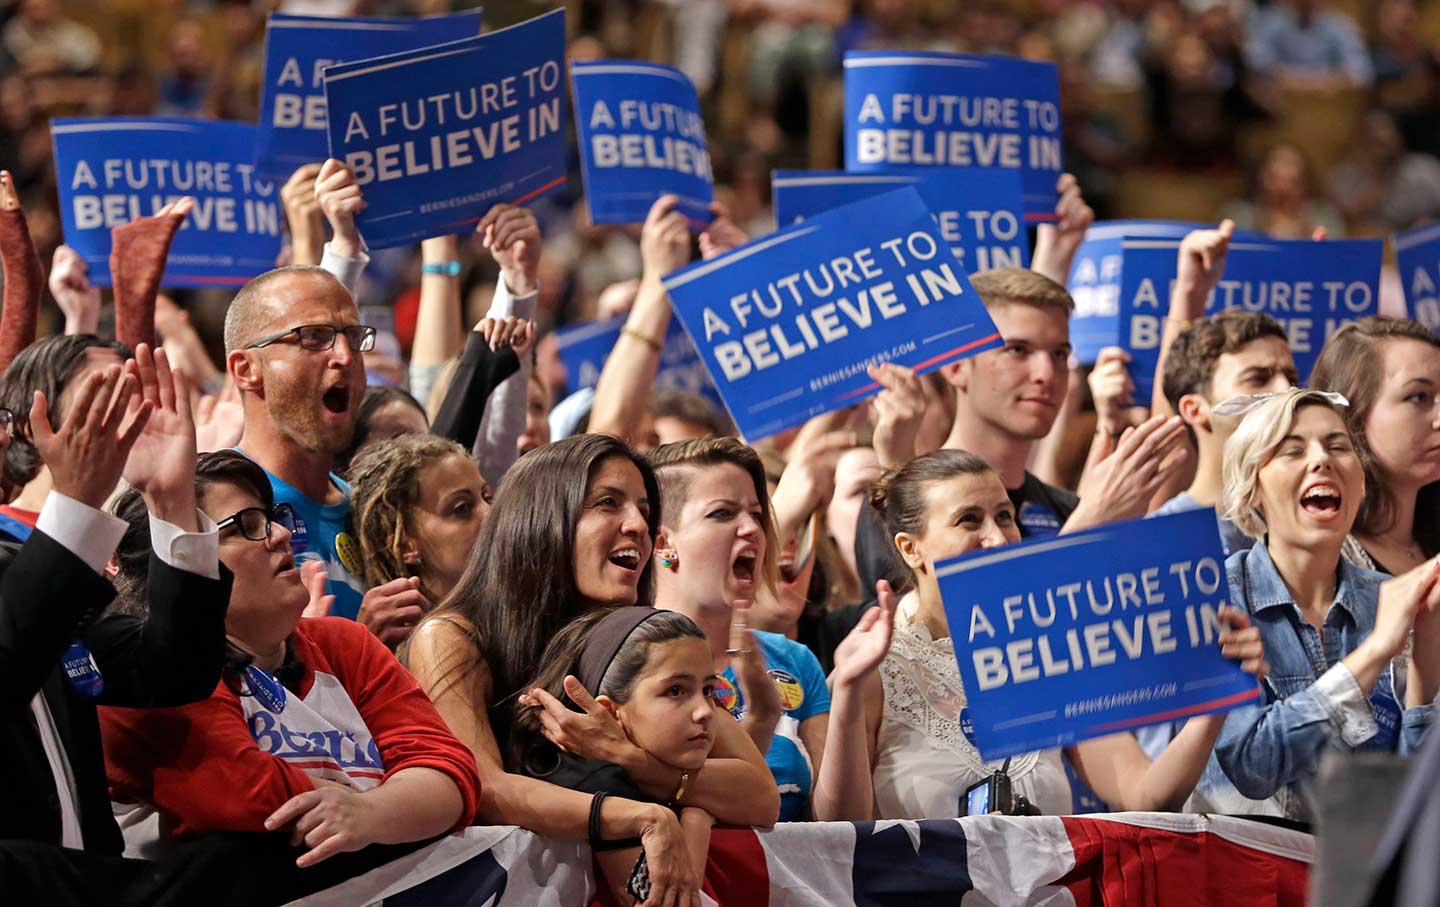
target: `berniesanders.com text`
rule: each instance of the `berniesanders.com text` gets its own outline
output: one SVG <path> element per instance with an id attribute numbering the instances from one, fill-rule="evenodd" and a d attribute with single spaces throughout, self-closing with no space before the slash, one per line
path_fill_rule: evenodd
<path id="1" fill-rule="evenodd" d="M 1064 711 L 1067 718 L 1102 712 L 1115 708 L 1170 698 L 1176 694 L 1178 688 L 1175 683 L 1169 682 L 1135 689 L 1124 692 L 1079 700 L 1067 704 Z"/>
<path id="2" fill-rule="evenodd" d="M 815 392 L 843 381 L 865 371 L 869 366 L 892 361 L 917 349 L 917 345 L 913 340 L 894 346 L 888 350 L 884 350 L 862 360 L 845 366 L 827 374 L 811 379 L 809 383 L 809 391 Z"/>

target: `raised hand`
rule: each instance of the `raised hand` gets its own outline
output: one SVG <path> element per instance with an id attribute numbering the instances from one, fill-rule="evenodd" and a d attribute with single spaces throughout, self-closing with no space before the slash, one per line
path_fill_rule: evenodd
<path id="1" fill-rule="evenodd" d="M 1094 212 L 1084 199 L 1078 182 L 1072 174 L 1064 173 L 1056 183 L 1060 198 L 1055 209 L 1057 219 L 1054 224 L 1042 224 L 1037 229 L 1037 238 L 1031 269 L 1048 277 L 1062 285 L 1066 284 L 1071 262 L 1088 229 L 1094 223 Z"/>
<path id="2" fill-rule="evenodd" d="M 717 201 L 710 204 L 709 211 L 716 216 L 707 229 L 699 235 L 699 246 L 703 258 L 708 260 L 718 256 L 749 241 L 749 237 L 731 218 L 727 208 L 721 203 Z"/>
<path id="3" fill-rule="evenodd" d="M 53 429 L 50 419 L 50 404 L 42 390 L 35 393 L 29 417 L 30 436 L 50 471 L 55 491 L 97 509 L 102 507 L 119 482 L 128 456 L 151 414 L 154 405 L 146 399 L 133 409 L 129 404 L 139 391 L 141 382 L 131 361 L 124 366 L 113 365 L 102 371 L 93 372 L 84 379 L 61 424 Z"/>
<path id="4" fill-rule="evenodd" d="M 302 613 L 302 617 L 311 618 L 324 617 L 330 615 L 336 596 L 326 593 L 328 574 L 323 562 L 315 560 L 306 560 L 300 566 L 301 578 L 309 594 L 309 602 Z"/>
<path id="5" fill-rule="evenodd" d="M 1175 467 L 1182 463 L 1189 454 L 1183 420 L 1176 415 L 1168 418 L 1157 416 L 1134 428 L 1126 429 L 1117 443 L 1109 434 L 1098 435 L 1092 447 L 1079 488 L 1080 504 L 1064 526 L 1067 532 L 1111 522 L 1144 516 L 1148 503 Z"/>
<path id="6" fill-rule="evenodd" d="M 1196 320 L 1204 316 L 1206 301 L 1222 277 L 1235 224 L 1227 218 L 1215 229 L 1204 229 L 1192 231 L 1183 238 L 1177 254 L 1177 278 L 1171 298 L 1170 316 L 1183 322 Z"/>
<path id="7" fill-rule="evenodd" d="M 357 259 L 363 250 L 363 244 L 354 218 L 366 207 L 362 191 L 350 169 L 339 160 L 330 158 L 321 167 L 315 181 L 315 196 L 333 232 L 331 247 L 333 252 L 343 258 Z"/>
<path id="8" fill-rule="evenodd" d="M 239 442 L 244 430 L 244 411 L 238 389 L 228 375 L 219 395 L 211 395 L 201 398 L 196 407 L 195 414 L 197 450 L 202 453 L 234 447 Z"/>
<path id="9" fill-rule="evenodd" d="M 145 343 L 136 347 L 133 363 L 139 379 L 140 393 L 135 405 L 143 402 L 151 407 L 149 419 L 133 447 L 124 467 L 124 479 L 142 493 L 152 514 L 190 531 L 198 530 L 194 486 L 197 452 L 196 431 L 191 408 L 189 385 L 183 373 L 170 367 L 166 353 L 163 349 L 152 352 Z"/>
<path id="10" fill-rule="evenodd" d="M 1130 425 L 1128 411 L 1134 404 L 1135 385 L 1128 371 L 1129 354 L 1119 347 L 1106 347 L 1100 351 L 1095 365 L 1087 379 L 1098 417 L 1097 430 L 1106 432 L 1112 435 L 1117 434 Z"/>
<path id="11" fill-rule="evenodd" d="M 894 616 L 899 602 L 888 581 L 882 580 L 875 584 L 879 606 L 865 611 L 854 629 L 841 641 L 835 652 L 832 679 L 837 686 L 853 686 L 859 683 L 879 666 L 889 652 L 894 626 Z"/>
<path id="12" fill-rule="evenodd" d="M 535 337 L 535 327 L 533 321 L 512 316 L 501 319 L 484 318 L 476 326 L 475 330 L 481 333 L 493 351 L 508 345 L 513 349 L 517 357 L 523 358 L 533 346 Z"/>
<path id="13" fill-rule="evenodd" d="M 749 602 L 736 602 L 732 612 L 731 633 L 727 652 L 731 657 L 731 666 L 745 703 L 746 711 L 743 726 L 762 754 L 766 753 L 783 710 L 778 686 L 770 675 L 763 653 L 749 626 Z"/>
<path id="14" fill-rule="evenodd" d="M 98 329 L 102 291 L 88 280 L 88 265 L 80 254 L 67 245 L 60 245 L 55 251 L 49 278 L 49 288 L 66 319 L 65 334 L 94 334 Z"/>
<path id="15" fill-rule="evenodd" d="M 536 291 L 539 262 L 541 254 L 541 234 L 538 222 L 529 209 L 505 204 L 497 204 L 488 210 L 478 223 L 476 229 L 484 245 L 501 269 L 501 276 L 507 288 L 516 296 L 524 296 Z"/>
<path id="16" fill-rule="evenodd" d="M 838 430 L 815 436 L 795 444 L 789 452 L 788 460 L 772 498 L 778 538 L 788 540 L 803 527 L 813 513 L 825 505 L 834 494 L 836 467 L 840 456 L 858 442 L 853 430 Z"/>
<path id="17" fill-rule="evenodd" d="M 356 619 L 364 625 L 378 638 L 393 650 L 408 637 L 429 607 L 429 603 L 419 589 L 419 579 L 415 577 L 401 577 L 370 589 L 365 593 Z"/>
<path id="18" fill-rule="evenodd" d="M 657 284 L 666 275 L 686 265 L 690 258 L 690 233 L 688 221 L 676 208 L 679 199 L 670 193 L 659 198 L 652 206 L 642 227 L 640 244 L 643 267 L 643 280 Z"/>
<path id="19" fill-rule="evenodd" d="M 909 368 L 888 363 L 868 366 L 867 375 L 884 388 L 872 401 L 872 416 L 874 428 L 874 447 L 881 467 L 887 469 L 903 466 L 915 457 L 915 443 L 925 415 L 927 400 L 922 380 Z"/>
<path id="20" fill-rule="evenodd" d="M 324 216 L 316 192 L 316 181 L 322 166 L 317 163 L 309 163 L 297 168 L 280 190 L 280 195 L 291 237 L 291 264 L 319 265 L 321 259 L 324 236 Z"/>

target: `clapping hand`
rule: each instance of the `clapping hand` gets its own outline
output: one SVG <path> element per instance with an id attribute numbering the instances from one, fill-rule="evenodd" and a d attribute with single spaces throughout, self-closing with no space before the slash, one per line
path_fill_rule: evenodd
<path id="1" fill-rule="evenodd" d="M 43 391 L 36 391 L 29 417 L 29 429 L 34 444 L 50 471 L 55 491 L 96 509 L 102 507 L 119 482 L 126 460 L 150 417 L 154 406 L 148 399 L 133 408 L 129 405 L 139 392 L 140 381 L 133 361 L 121 366 L 117 364 L 85 376 L 60 426 L 51 428 L 50 403 Z"/>

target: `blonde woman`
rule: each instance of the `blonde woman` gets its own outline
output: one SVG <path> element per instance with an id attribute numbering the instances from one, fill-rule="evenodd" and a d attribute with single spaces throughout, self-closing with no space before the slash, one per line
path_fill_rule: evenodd
<path id="1" fill-rule="evenodd" d="M 1301 389 L 1222 402 L 1232 414 L 1249 411 L 1226 445 L 1223 468 L 1226 516 L 1258 543 L 1226 561 L 1232 606 L 1247 612 L 1260 631 L 1271 673 L 1262 684 L 1262 702 L 1229 713 L 1215 749 L 1219 765 L 1243 797 L 1258 799 L 1275 797 L 1284 816 L 1306 818 L 1298 789 L 1313 776 L 1324 751 L 1372 748 L 1406 753 L 1417 748 L 1432 717 L 1440 676 L 1440 560 L 1432 558 L 1393 580 L 1343 560 L 1340 553 L 1366 495 L 1364 468 L 1344 418 L 1345 399 L 1336 394 Z M 1413 630 L 1413 658 L 1399 659 Z"/>

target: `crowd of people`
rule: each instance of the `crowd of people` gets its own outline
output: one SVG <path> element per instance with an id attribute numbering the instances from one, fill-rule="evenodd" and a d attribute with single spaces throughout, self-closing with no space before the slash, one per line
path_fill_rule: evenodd
<path id="1" fill-rule="evenodd" d="M 425 239 L 417 254 L 370 256 L 356 222 L 364 194 L 341 161 L 306 164 L 285 185 L 285 261 L 224 298 L 215 357 L 201 297 L 174 301 L 158 291 L 170 241 L 190 212 L 188 199 L 115 230 L 113 308 L 51 225 L 43 151 L 19 140 L 0 159 L 0 369 L 0 680 L 10 784 L 0 795 L 0 889 L 22 904 L 279 904 L 321 890 L 470 825 L 510 825 L 591 845 L 605 903 L 699 904 L 711 826 L 965 816 L 967 788 L 1003 770 L 1023 811 L 1068 815 L 1089 798 L 1112 810 L 1199 811 L 1310 821 L 1309 785 L 1326 753 L 1376 748 L 1406 756 L 1422 746 L 1440 691 L 1440 336 L 1411 319 L 1373 315 L 1333 334 L 1303 389 L 1282 326 L 1256 311 L 1204 315 L 1236 228 L 1341 232 L 1352 220 L 1264 201 L 1300 162 L 1272 152 L 1249 211 L 1183 238 L 1151 400 L 1137 399 L 1128 356 L 1114 347 L 1084 370 L 1071 362 L 1069 265 L 1096 214 L 1074 174 L 1060 178 L 1055 223 L 1038 228 L 1032 265 L 969 275 L 1005 344 L 922 376 L 894 363 L 869 368 L 878 396 L 747 445 L 708 397 L 655 386 L 672 306 L 660 279 L 698 257 L 715 258 L 765 230 L 742 165 L 699 236 L 665 195 L 634 234 L 578 225 L 557 207 L 495 205 L 470 236 Z M 961 554 L 1135 518 L 1214 509 L 1229 585 L 1216 646 L 1259 684 L 1259 700 L 1232 710 L 989 762 L 976 750 L 935 564 Z M 1231 41 L 1225 111 L 1250 88 L 1245 69 L 1362 86 L 1406 72 L 1402 1 L 1383 4 L 1391 44 L 1369 55 L 1347 21 L 1302 0 L 1278 0 L 1259 9 L 1245 42 L 1218 18 L 1234 5 L 1115 3 L 1068 11 L 1060 23 L 1105 13 L 1086 49 L 1087 80 L 1152 79 L 1154 42 L 1167 41 L 1170 91 L 1183 93 L 1188 41 Z M 754 24 L 751 79 L 762 114 L 753 141 L 785 141 L 785 75 L 824 74 L 836 46 L 917 46 L 924 18 L 905 4 L 847 4 L 700 3 L 700 11 Z M 5 27 L 5 130 L 27 130 L 9 79 L 96 75 L 103 50 L 46 0 L 23 0 Z M 594 388 L 571 393 L 550 341 L 563 284 L 574 314 L 624 316 L 624 326 Z M 966 49 L 1032 43 L 1049 33 L 1013 31 L 1001 4 L 960 18 Z M 703 91 L 717 82 L 716 50 L 683 29 L 676 38 Z M 176 75 L 168 102 L 236 96 Z M 1440 213 L 1406 190 L 1391 200 L 1410 222 Z M 45 332 L 47 290 L 65 318 Z M 221 5 L 236 24 L 249 5 Z"/>

